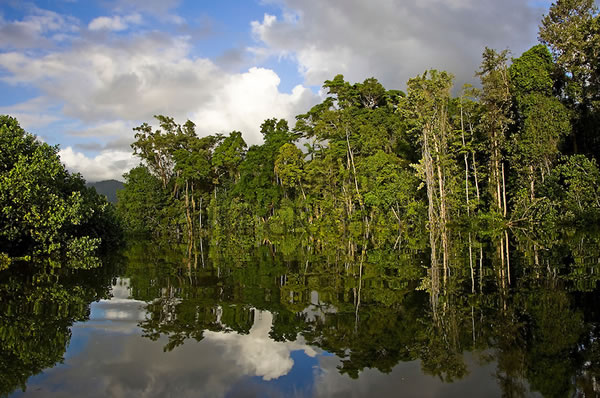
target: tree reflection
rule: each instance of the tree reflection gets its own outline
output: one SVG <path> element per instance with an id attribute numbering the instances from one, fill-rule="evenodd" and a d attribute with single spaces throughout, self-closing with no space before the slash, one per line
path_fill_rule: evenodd
<path id="1" fill-rule="evenodd" d="M 27 378 L 61 362 L 71 339 L 70 328 L 74 322 L 89 320 L 91 302 L 109 297 L 114 273 L 114 266 L 85 271 L 48 270 L 43 266 L 24 266 L 4 271 L 0 275 L 0 396 L 4 396 L 19 388 L 25 391 Z"/>
<path id="2" fill-rule="evenodd" d="M 119 275 L 129 279 L 132 298 L 146 302 L 146 316 L 139 324 L 145 338 L 160 342 L 167 353 L 189 342 L 236 342 L 239 346 L 257 344 L 272 350 L 279 344 L 295 350 L 312 345 L 336 356 L 338 372 L 356 380 L 368 368 L 391 374 L 400 362 L 419 362 L 422 372 L 449 383 L 468 377 L 474 362 L 493 366 L 497 383 L 504 396 L 517 397 L 536 391 L 545 396 L 589 396 L 599 393 L 600 317 L 597 281 L 600 240 L 594 236 L 565 232 L 565 236 L 538 236 L 531 232 L 448 231 L 446 245 L 437 245 L 438 253 L 427 252 L 422 246 L 378 247 L 367 239 L 359 243 L 349 239 L 338 245 L 309 236 L 292 236 L 289 242 L 280 237 L 254 245 L 249 242 L 232 245 L 222 242 L 217 246 L 204 241 L 205 261 L 196 261 L 194 249 L 165 242 L 133 242 L 123 254 L 128 267 Z M 25 383 L 29 376 L 61 361 L 71 338 L 69 328 L 73 322 L 89 319 L 89 302 L 108 296 L 112 275 L 106 268 L 95 273 L 39 273 L 28 277 L 26 272 L 3 274 L 0 285 L 2 357 L 0 375 L 4 394 Z"/>

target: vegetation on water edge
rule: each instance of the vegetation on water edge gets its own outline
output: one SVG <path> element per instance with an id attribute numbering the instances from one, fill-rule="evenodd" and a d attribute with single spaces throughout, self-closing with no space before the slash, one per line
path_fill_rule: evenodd
<path id="1" fill-rule="evenodd" d="M 131 145 L 142 164 L 127 173 L 125 187 L 119 193 L 116 215 L 108 202 L 86 187 L 80 176 L 69 174 L 60 162 L 56 148 L 40 142 L 22 130 L 14 118 L 2 116 L 0 140 L 0 267 L 5 268 L 15 258 L 48 255 L 68 259 L 73 266 L 88 267 L 76 259 L 89 257 L 100 245 L 118 241 L 119 221 L 130 232 L 193 241 L 208 230 L 214 244 L 244 235 L 265 237 L 302 230 L 317 239 L 367 239 L 376 246 L 411 241 L 428 231 L 432 252 L 448 252 L 449 229 L 457 225 L 492 229 L 499 226 L 555 225 L 565 223 L 592 223 L 600 219 L 600 173 L 597 162 L 600 152 L 600 68 L 597 62 L 599 16 L 592 0 L 557 1 L 542 22 L 539 35 L 543 42 L 509 62 L 507 51 L 485 50 L 478 73 L 482 88 L 463 87 L 458 96 L 452 96 L 452 75 L 432 69 L 408 81 L 406 92 L 385 89 L 374 77 L 352 85 L 339 75 L 323 84 L 328 97 L 297 118 L 294 129 L 284 120 L 268 119 L 260 126 L 265 143 L 248 147 L 240 132 L 197 137 L 192 121 L 179 125 L 172 117 L 156 116 L 160 129 L 145 123 L 136 128 L 136 141 Z"/>
<path id="2" fill-rule="evenodd" d="M 100 249 L 118 243 L 121 238 L 121 228 L 113 206 L 93 189 L 87 188 L 82 176 L 66 171 L 57 154 L 57 148 L 41 142 L 21 128 L 15 118 L 0 115 L 0 271 L 16 261 L 44 258 L 53 266 L 65 265 L 74 268 L 88 268 L 98 265 L 95 256 Z"/>
<path id="3" fill-rule="evenodd" d="M 452 96 L 452 75 L 433 70 L 409 80 L 406 92 L 387 90 L 374 77 L 352 85 L 340 75 L 324 83 L 325 100 L 298 117 L 294 129 L 284 120 L 268 119 L 260 126 L 265 143 L 248 148 L 240 132 L 198 138 L 191 120 L 181 125 L 168 116 L 157 116 L 159 130 L 145 123 L 136 128 L 136 141 L 131 145 L 142 164 L 125 175 L 125 189 L 119 192 L 118 211 L 129 231 L 191 239 L 207 228 L 214 239 L 226 235 L 302 230 L 318 237 L 344 235 L 369 237 L 376 243 L 393 243 L 426 229 L 435 233 L 430 239 L 444 248 L 449 226 L 479 223 L 489 226 L 596 222 L 600 217 L 600 174 L 597 163 L 600 152 L 599 116 L 598 12 L 591 0 L 554 3 L 540 28 L 541 43 L 509 62 L 508 52 L 485 49 L 478 73 L 482 88 L 464 87 L 456 97 Z M 592 37 L 588 45 L 581 44 L 580 37 Z"/>
<path id="4" fill-rule="evenodd" d="M 0 274 L 0 397 L 20 388 L 34 390 L 43 377 L 27 381 L 30 376 L 64 361 L 69 369 L 83 362 L 105 364 L 98 352 L 107 352 L 111 364 L 126 363 L 119 371 L 139 371 L 149 359 L 114 350 L 118 335 L 131 337 L 131 328 L 121 335 L 123 325 L 138 325 L 137 335 L 156 343 L 147 342 L 148 352 L 161 352 L 155 364 L 178 371 L 178 353 L 197 346 L 211 347 L 215 333 L 255 335 L 256 320 L 270 318 L 261 335 L 265 342 L 299 342 L 325 351 L 337 359 L 337 372 L 359 379 L 368 370 L 390 374 L 398 364 L 413 362 L 424 373 L 449 383 L 468 379 L 469 373 L 478 374 L 476 383 L 490 383 L 476 370 L 486 366 L 486 373 L 507 396 L 524 396 L 536 390 L 546 397 L 595 396 L 600 369 L 600 314 L 598 309 L 600 234 L 566 229 L 555 235 L 535 237 L 510 233 L 510 250 L 504 243 L 504 231 L 494 237 L 483 233 L 451 237 L 449 263 L 453 274 L 437 293 L 426 287 L 432 273 L 424 266 L 430 259 L 428 248 L 405 244 L 401 250 L 341 244 L 322 245 L 304 235 L 288 235 L 273 243 L 258 244 L 250 235 L 230 246 L 207 244 L 208 250 L 190 255 L 186 245 L 162 241 L 129 241 L 126 249 L 104 263 L 108 266 L 93 270 L 47 269 L 34 266 L 10 269 Z M 110 298 L 115 291 L 121 291 L 112 308 L 103 303 L 90 312 L 90 302 Z M 123 312 L 113 310 L 124 304 L 124 292 L 146 316 L 126 305 Z M 261 347 L 259 339 L 253 337 L 247 345 Z M 71 329 L 74 323 L 90 320 L 90 324 Z M 96 330 L 82 347 L 80 338 Z M 103 369 L 97 376 L 107 376 Z"/>

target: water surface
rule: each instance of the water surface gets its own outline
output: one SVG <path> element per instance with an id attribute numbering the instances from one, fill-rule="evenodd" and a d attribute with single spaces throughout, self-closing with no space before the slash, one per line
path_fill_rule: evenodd
<path id="1" fill-rule="evenodd" d="M 2 295 L 0 392 L 12 396 L 173 397 L 386 396 L 428 397 L 459 396 L 596 396 L 600 391 L 599 297 L 597 283 L 599 251 L 596 237 L 584 234 L 540 247 L 540 241 L 511 237 L 508 248 L 498 240 L 455 244 L 449 259 L 449 270 L 433 269 L 431 253 L 417 248 L 334 247 L 298 246 L 291 249 L 274 244 L 238 248 L 207 248 L 206 252 L 188 251 L 186 247 L 141 243 L 132 245 L 108 267 L 91 272 L 45 274 L 32 277 L 27 271 L 9 273 L 0 278 L 0 291 Z"/>

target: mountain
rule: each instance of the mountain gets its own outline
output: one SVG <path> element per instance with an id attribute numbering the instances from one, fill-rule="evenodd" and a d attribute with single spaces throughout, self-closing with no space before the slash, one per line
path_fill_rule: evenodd
<path id="1" fill-rule="evenodd" d="M 110 203 L 117 203 L 117 197 L 116 195 L 117 191 L 123 189 L 124 183 L 116 180 L 105 180 L 103 181 L 95 182 L 91 183 L 87 183 L 86 186 L 90 187 L 94 187 L 98 193 L 106 196 Z"/>

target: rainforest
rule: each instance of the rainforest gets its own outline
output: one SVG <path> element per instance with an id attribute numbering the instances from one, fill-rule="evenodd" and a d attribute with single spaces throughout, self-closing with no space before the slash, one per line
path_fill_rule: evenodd
<path id="1" fill-rule="evenodd" d="M 131 148 L 140 164 L 126 173 L 115 205 L 62 164 L 57 150 L 24 130 L 13 116 L 0 117 L 0 396 L 76 396 L 82 390 L 89 396 L 191 396 L 388 396 L 403 390 L 407 396 L 597 396 L 600 392 L 600 168 L 600 18 L 592 0 L 555 2 L 539 25 L 539 44 L 515 57 L 507 50 L 484 49 L 474 85 L 454 86 L 452 73 L 431 69 L 407 81 L 405 90 L 385 88 L 374 76 L 355 84 L 338 75 L 323 83 L 321 101 L 296 117 L 295 123 L 273 117 L 261 123 L 262 144 L 248 146 L 241 131 L 199 136 L 194 123 L 159 114 L 136 128 Z"/>

